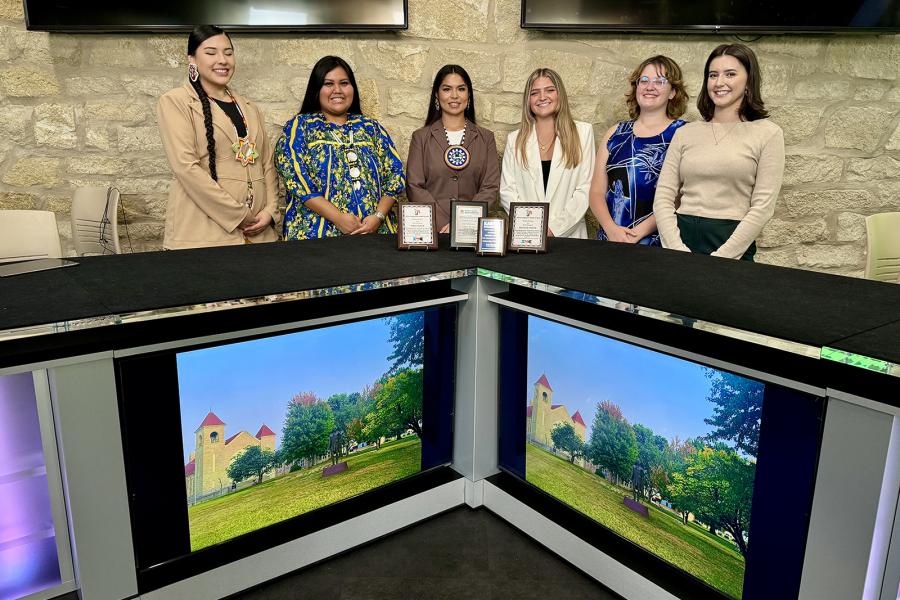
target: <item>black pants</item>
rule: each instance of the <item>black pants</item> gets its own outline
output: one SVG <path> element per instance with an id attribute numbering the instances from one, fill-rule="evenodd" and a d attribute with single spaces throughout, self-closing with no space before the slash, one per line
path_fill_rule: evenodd
<path id="1" fill-rule="evenodd" d="M 718 249 L 728 240 L 740 222 L 736 220 L 710 218 L 677 214 L 677 221 L 683 243 L 693 252 L 705 254 L 710 254 Z M 743 254 L 741 260 L 752 261 L 757 249 L 754 241 Z"/>

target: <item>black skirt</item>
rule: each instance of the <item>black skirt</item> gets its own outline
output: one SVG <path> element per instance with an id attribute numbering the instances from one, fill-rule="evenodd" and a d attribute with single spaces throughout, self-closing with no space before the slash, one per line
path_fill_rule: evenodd
<path id="1" fill-rule="evenodd" d="M 723 245 L 730 237 L 740 222 L 740 220 L 720 219 L 677 214 L 677 221 L 682 241 L 692 252 L 710 254 Z M 757 249 L 754 241 L 739 259 L 752 262 Z"/>

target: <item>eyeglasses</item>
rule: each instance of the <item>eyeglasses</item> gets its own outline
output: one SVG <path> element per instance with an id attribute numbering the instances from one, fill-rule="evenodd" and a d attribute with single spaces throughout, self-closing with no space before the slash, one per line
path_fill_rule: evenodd
<path id="1" fill-rule="evenodd" d="M 641 76 L 635 82 L 637 86 L 642 87 L 650 87 L 651 84 L 657 87 L 663 87 L 668 83 L 668 79 L 664 76 L 659 76 L 652 78 L 645 76 Z"/>

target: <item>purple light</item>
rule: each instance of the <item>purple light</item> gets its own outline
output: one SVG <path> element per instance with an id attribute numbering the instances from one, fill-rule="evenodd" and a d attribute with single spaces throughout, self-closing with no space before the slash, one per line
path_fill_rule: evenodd
<path id="1" fill-rule="evenodd" d="M 0 600 L 12 600 L 61 583 L 50 498 L 43 453 L 34 387 L 31 372 L 0 377 Z"/>

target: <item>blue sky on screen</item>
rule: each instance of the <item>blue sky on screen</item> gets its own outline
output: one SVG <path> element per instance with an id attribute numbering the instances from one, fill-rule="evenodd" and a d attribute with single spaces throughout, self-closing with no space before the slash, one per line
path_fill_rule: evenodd
<path id="1" fill-rule="evenodd" d="M 387 359 L 393 349 L 389 341 L 388 319 L 375 319 L 177 354 L 177 362 L 185 463 L 194 447 L 194 432 L 211 409 L 225 424 L 225 436 L 229 437 L 243 430 L 254 436 L 263 423 L 277 434 L 277 446 L 281 444 L 281 433 L 288 402 L 297 393 L 311 391 L 324 400 L 335 393 L 352 393 L 372 384 L 388 370 L 390 364 Z"/>
<path id="2" fill-rule="evenodd" d="M 570 415 L 579 409 L 587 426 L 589 436 L 598 401 L 609 400 L 620 406 L 625 417 L 631 424 L 640 423 L 669 440 L 677 435 L 681 440 L 707 434 L 712 428 L 702 420 L 712 415 L 713 406 L 706 398 L 710 383 L 700 365 L 557 323 L 529 316 L 528 357 L 528 382 L 526 404 L 532 399 L 534 383 L 545 373 L 553 391 L 553 404 L 565 404 Z"/>

